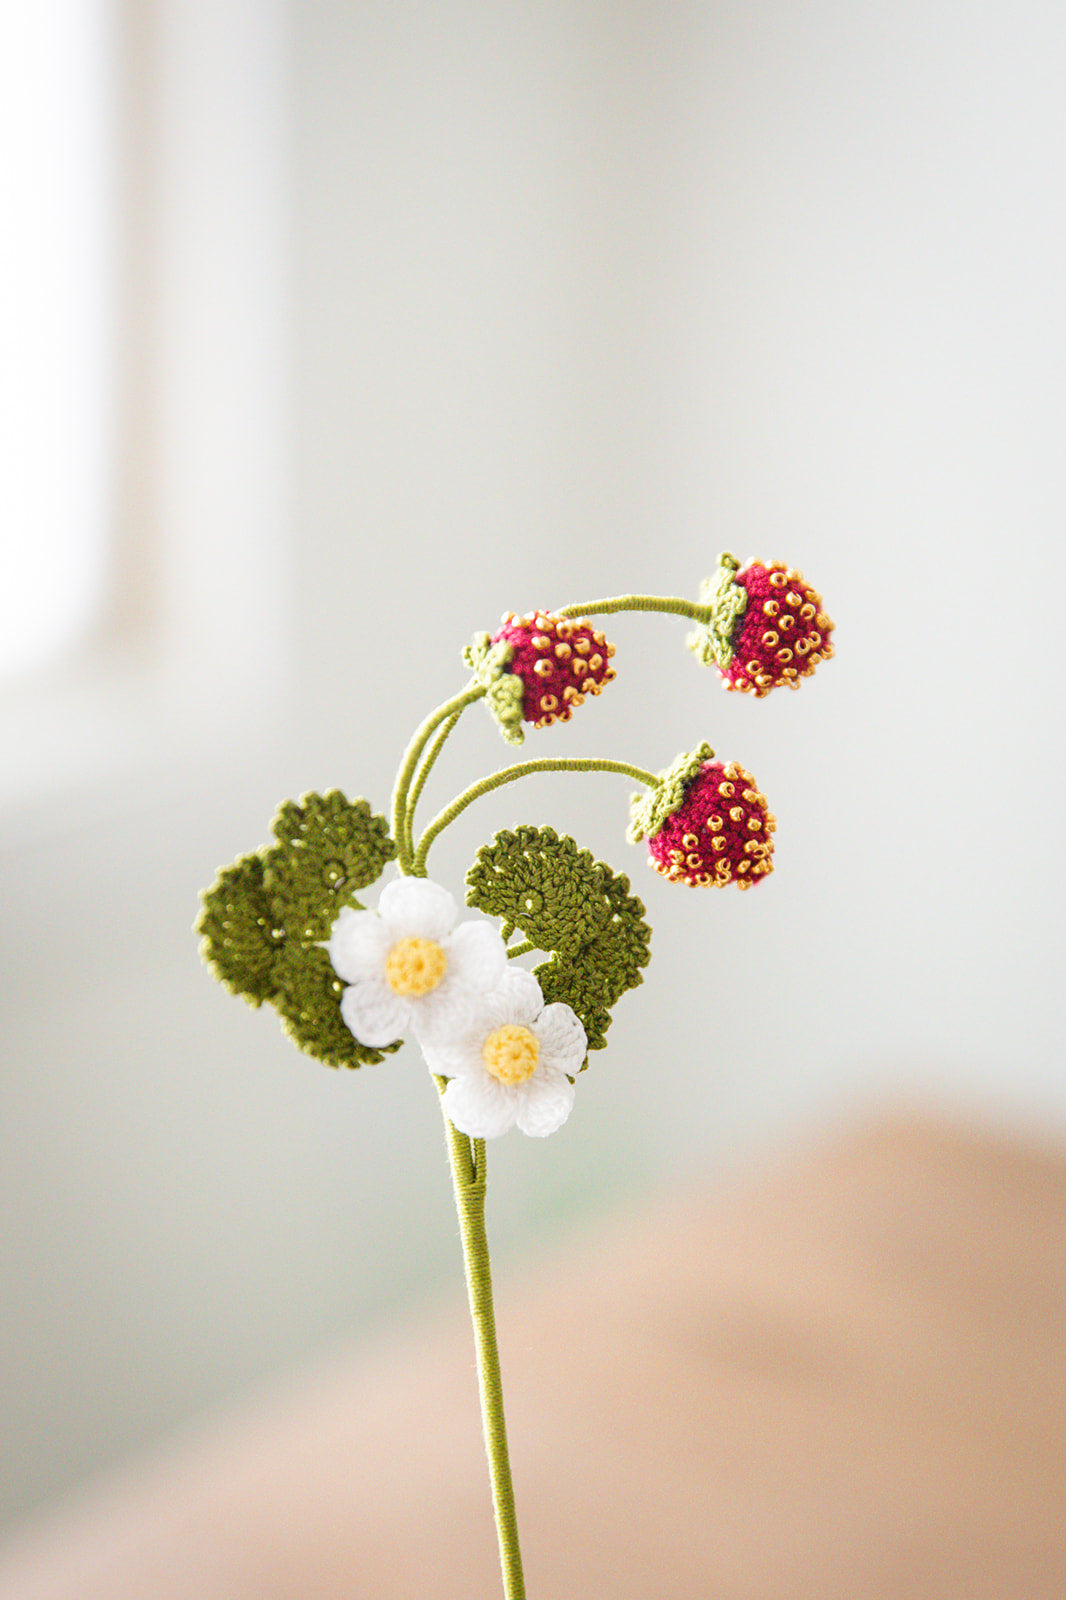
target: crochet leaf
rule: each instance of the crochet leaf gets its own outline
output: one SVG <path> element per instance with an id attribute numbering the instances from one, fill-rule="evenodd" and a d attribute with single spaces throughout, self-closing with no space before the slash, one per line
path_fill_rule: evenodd
<path id="1" fill-rule="evenodd" d="M 207 966 L 230 991 L 243 997 L 254 1007 L 273 999 L 278 990 L 275 969 L 281 931 L 276 933 L 272 909 L 263 885 L 264 862 L 260 855 L 247 855 L 221 870 L 215 884 L 203 897 L 203 912 L 197 929 L 202 935 L 201 956 Z"/>
<path id="2" fill-rule="evenodd" d="M 266 854 L 264 881 L 276 909 L 282 909 L 289 938 L 297 931 L 304 942 L 326 940 L 342 906 L 358 907 L 356 892 L 374 883 L 397 852 L 384 818 L 374 816 L 366 800 L 349 801 L 339 790 L 322 795 L 306 794 L 299 802 L 287 801 L 280 806 L 271 828 L 279 844 Z"/>
<path id="3" fill-rule="evenodd" d="M 534 969 L 547 1002 L 561 1001 L 570 1005 L 584 1023 L 590 1050 L 604 1048 L 611 1009 L 623 993 L 643 981 L 640 969 L 648 964 L 650 932 L 641 902 L 629 893 L 629 880 L 598 861 L 567 836 L 560 837 L 553 829 L 526 826 L 497 834 L 491 845 L 483 846 L 468 874 L 468 903 L 503 919 L 507 939 L 517 928 L 536 948 L 548 952 L 551 959 Z"/>
<path id="4" fill-rule="evenodd" d="M 331 1066 L 357 1066 L 380 1061 L 400 1043 L 377 1049 L 357 1042 L 340 1018 L 339 1002 L 345 986 L 335 974 L 323 945 L 342 906 L 361 909 L 355 893 L 374 882 L 397 852 L 384 819 L 373 814 L 366 800 L 349 801 L 336 789 L 325 795 L 309 794 L 280 806 L 272 828 L 278 843 L 221 870 L 215 883 L 203 896 L 201 956 L 217 978 L 255 1007 L 268 1000 L 279 1012 L 285 1029 L 300 1048 Z"/>

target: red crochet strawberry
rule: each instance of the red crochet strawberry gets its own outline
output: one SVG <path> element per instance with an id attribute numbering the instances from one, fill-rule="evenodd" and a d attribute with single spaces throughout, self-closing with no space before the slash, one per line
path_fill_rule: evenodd
<path id="1" fill-rule="evenodd" d="M 599 695 L 603 686 L 617 675 L 609 663 L 616 650 L 587 620 L 560 617 L 551 612 L 538 611 L 522 615 L 504 614 L 501 628 L 493 635 L 478 634 L 463 656 L 485 688 L 488 705 L 508 743 L 523 742 L 522 721 L 540 728 L 569 719 L 574 708 L 582 704 L 587 694 Z"/>
<path id="2" fill-rule="evenodd" d="M 709 619 L 698 625 L 686 643 L 708 665 L 713 659 L 722 675 L 725 687 L 764 696 L 771 688 L 786 685 L 794 689 L 834 652 L 830 637 L 834 625 L 822 608 L 821 595 L 804 581 L 802 573 L 777 561 L 766 565 L 753 560 L 742 571 L 736 556 L 722 554 L 717 573 L 701 585 L 700 602 L 709 608 Z"/>
<path id="3" fill-rule="evenodd" d="M 711 760 L 715 752 L 705 743 L 695 751 L 682 754 L 661 776 L 656 788 L 633 798 L 629 838 L 635 842 L 647 838 L 650 865 L 671 881 L 703 886 L 736 883 L 744 891 L 772 872 L 774 816 L 768 811 L 766 797 L 759 791 L 751 774 L 734 762 L 723 764 Z"/>

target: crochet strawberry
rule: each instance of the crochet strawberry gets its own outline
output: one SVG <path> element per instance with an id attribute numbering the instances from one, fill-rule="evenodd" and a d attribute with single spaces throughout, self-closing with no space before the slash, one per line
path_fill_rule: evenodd
<path id="1" fill-rule="evenodd" d="M 711 747 L 704 743 L 696 751 L 683 753 L 662 775 L 656 788 L 633 798 L 629 840 L 648 839 L 649 865 L 673 882 L 721 886 L 734 882 L 744 891 L 772 872 L 773 834 L 777 823 L 750 773 L 733 761 L 724 765 L 714 761 Z"/>
<path id="2" fill-rule="evenodd" d="M 743 571 L 737 558 L 727 553 L 721 556 L 717 573 L 701 585 L 700 602 L 711 610 L 708 622 L 699 624 L 686 643 L 706 665 L 713 660 L 723 677 L 725 687 L 764 696 L 771 688 L 786 685 L 796 690 L 802 678 L 809 676 L 819 662 L 834 655 L 830 637 L 834 625 L 822 608 L 821 596 L 804 581 L 802 573 L 777 561 L 766 565 L 753 560 Z"/>
<path id="3" fill-rule="evenodd" d="M 479 633 L 464 651 L 464 659 L 486 691 L 486 700 L 508 743 L 523 742 L 522 722 L 531 722 L 536 729 L 569 719 L 574 708 L 582 704 L 587 694 L 599 695 L 603 686 L 617 675 L 609 663 L 615 648 L 585 620 L 560 617 L 550 612 L 538 611 L 521 615 L 506 613 L 496 634 Z"/>

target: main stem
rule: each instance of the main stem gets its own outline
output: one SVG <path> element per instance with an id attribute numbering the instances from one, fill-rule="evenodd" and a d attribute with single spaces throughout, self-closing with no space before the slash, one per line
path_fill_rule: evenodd
<path id="1" fill-rule="evenodd" d="M 463 1250 L 475 1345 L 484 1435 L 489 1467 L 505 1600 L 526 1600 L 506 1432 L 488 1248 L 485 1226 L 486 1167 L 485 1140 L 473 1140 L 457 1131 L 445 1113 L 445 1123 Z M 437 1077 L 438 1088 L 443 1092 L 446 1081 Z"/>

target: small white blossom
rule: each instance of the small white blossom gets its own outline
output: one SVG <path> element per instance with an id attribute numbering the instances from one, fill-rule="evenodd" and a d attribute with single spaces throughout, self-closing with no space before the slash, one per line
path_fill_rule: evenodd
<path id="1" fill-rule="evenodd" d="M 492 993 L 484 995 L 475 1017 L 446 1038 L 423 1044 L 423 1053 L 432 1072 L 450 1079 L 443 1094 L 443 1107 L 456 1129 L 475 1138 L 491 1138 L 502 1134 L 515 1124 L 526 1134 L 540 1136 L 554 1132 L 566 1121 L 575 1099 L 572 1078 L 580 1071 L 587 1049 L 586 1031 L 570 1006 L 558 1002 L 546 1005 L 538 982 L 527 970 L 510 968 Z"/>
<path id="2" fill-rule="evenodd" d="M 335 971 L 348 985 L 339 1003 L 343 1020 L 360 1043 L 381 1048 L 412 1030 L 421 1041 L 453 1038 L 472 1022 L 484 995 L 506 975 L 507 951 L 498 930 L 486 921 L 459 922 L 456 901 L 446 889 L 427 880 L 401 876 L 382 891 L 376 911 L 342 910 L 332 929 L 327 951 Z"/>

